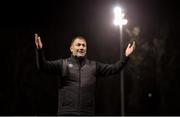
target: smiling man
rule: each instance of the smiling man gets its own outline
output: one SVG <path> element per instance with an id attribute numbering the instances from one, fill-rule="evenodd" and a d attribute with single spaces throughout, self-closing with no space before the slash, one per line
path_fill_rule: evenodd
<path id="1" fill-rule="evenodd" d="M 119 73 L 119 72 L 124 66 L 127 62 L 129 57 L 129 55 L 131 55 L 135 48 L 135 43 L 134 41 L 132 45 L 130 44 L 128 45 L 125 51 L 123 58 L 119 61 L 114 64 L 106 64 L 95 61 L 89 60 L 86 55 L 87 53 L 87 42 L 85 38 L 80 36 L 74 38 L 71 43 L 70 49 L 71 53 L 71 57 L 64 59 L 60 59 L 52 61 L 47 61 L 43 53 L 43 44 L 42 44 L 40 36 L 39 37 L 36 33 L 35 35 L 35 41 L 37 52 L 36 50 L 37 55 L 36 57 L 38 69 L 45 72 L 49 72 L 60 75 L 62 80 L 62 85 L 58 92 L 58 115 L 95 115 L 95 96 L 96 76 L 107 76 Z"/>
<path id="2" fill-rule="evenodd" d="M 81 58 L 85 56 L 86 55 L 87 47 L 86 40 L 82 37 L 79 36 L 79 37 L 74 38 L 72 42 L 70 47 L 70 51 L 71 51 L 73 56 L 80 57 Z"/>

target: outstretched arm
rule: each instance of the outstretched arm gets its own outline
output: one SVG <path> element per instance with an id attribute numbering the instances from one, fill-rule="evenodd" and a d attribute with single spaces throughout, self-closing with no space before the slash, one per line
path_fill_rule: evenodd
<path id="1" fill-rule="evenodd" d="M 47 72 L 59 74 L 61 73 L 62 65 L 62 59 L 51 61 L 47 61 L 44 55 L 43 45 L 41 39 L 41 38 L 36 32 L 35 37 L 36 53 L 36 64 L 38 71 L 42 71 Z"/>
<path id="2" fill-rule="evenodd" d="M 132 44 L 132 45 L 129 43 L 124 54 L 123 53 L 123 57 L 120 59 L 122 60 L 120 60 L 114 64 L 106 64 L 98 62 L 96 62 L 96 75 L 104 76 L 108 76 L 111 75 L 116 74 L 123 69 L 123 68 L 126 64 L 128 60 L 130 55 L 132 54 L 135 49 L 135 40 Z"/>

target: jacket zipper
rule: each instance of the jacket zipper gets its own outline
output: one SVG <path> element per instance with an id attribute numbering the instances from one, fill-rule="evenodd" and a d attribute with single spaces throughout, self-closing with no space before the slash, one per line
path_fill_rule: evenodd
<path id="1" fill-rule="evenodd" d="M 79 100 L 78 105 L 78 111 L 80 115 L 80 107 L 81 103 L 80 102 L 80 98 L 81 86 L 81 67 L 79 62 L 79 95 L 78 102 Z"/>

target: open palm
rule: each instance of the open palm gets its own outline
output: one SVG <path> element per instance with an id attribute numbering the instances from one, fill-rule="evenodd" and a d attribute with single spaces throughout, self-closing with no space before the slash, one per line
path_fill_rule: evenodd
<path id="1" fill-rule="evenodd" d="M 132 47 L 130 43 L 128 45 L 126 49 L 125 54 L 127 57 L 132 54 L 135 49 L 135 41 L 133 41 Z"/>

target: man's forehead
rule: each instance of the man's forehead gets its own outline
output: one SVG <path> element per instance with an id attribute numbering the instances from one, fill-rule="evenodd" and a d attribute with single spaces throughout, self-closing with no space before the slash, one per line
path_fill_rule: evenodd
<path id="1" fill-rule="evenodd" d="M 86 45 L 86 41 L 85 40 L 80 38 L 76 38 L 73 43 L 85 43 Z"/>

